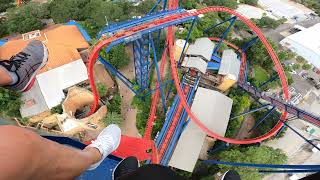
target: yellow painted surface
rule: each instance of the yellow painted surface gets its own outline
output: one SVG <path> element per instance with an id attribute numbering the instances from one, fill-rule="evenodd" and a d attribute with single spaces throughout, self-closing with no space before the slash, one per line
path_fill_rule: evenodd
<path id="1" fill-rule="evenodd" d="M 225 76 L 222 83 L 218 86 L 218 89 L 223 92 L 224 92 L 231 88 L 236 82 L 236 80 L 231 76 Z"/>

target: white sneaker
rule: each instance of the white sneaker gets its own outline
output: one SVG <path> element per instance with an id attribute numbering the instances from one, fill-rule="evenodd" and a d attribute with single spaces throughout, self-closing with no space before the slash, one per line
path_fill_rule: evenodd
<path id="1" fill-rule="evenodd" d="M 98 162 L 92 165 L 87 169 L 89 170 L 93 170 L 97 168 L 109 154 L 110 154 L 115 150 L 117 149 L 120 143 L 121 137 L 121 132 L 120 128 L 116 125 L 115 124 L 111 124 L 102 131 L 98 136 L 96 140 L 92 141 L 92 142 L 89 146 L 89 147 L 93 147 L 98 149 L 102 156 L 101 160 Z"/>

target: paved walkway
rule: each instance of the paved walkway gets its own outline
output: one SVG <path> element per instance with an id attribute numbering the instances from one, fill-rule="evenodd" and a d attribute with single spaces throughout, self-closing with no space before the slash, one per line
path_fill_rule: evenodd
<path id="1" fill-rule="evenodd" d="M 253 126 L 254 128 L 255 122 L 255 121 L 254 117 L 250 114 L 246 116 L 245 115 L 245 119 L 241 124 L 241 126 L 236 136 L 236 139 L 244 139 L 249 138 L 252 134 L 254 132 L 248 132 Z"/>
<path id="2" fill-rule="evenodd" d="M 292 131 L 293 130 L 288 129 L 283 137 L 279 139 L 270 140 L 263 144 L 274 148 L 278 148 L 282 150 L 287 154 L 288 158 L 288 164 L 296 165 L 303 164 L 320 164 L 320 152 L 313 153 L 312 150 L 311 152 L 312 147 L 306 144 L 305 141 Z M 319 137 L 312 136 L 310 135 L 306 132 L 306 128 L 309 124 L 301 120 L 290 121 L 289 123 L 291 126 L 305 137 L 309 139 L 314 139 Z M 286 180 L 290 177 L 286 174 L 272 174 L 262 179 L 267 180 L 275 180 L 273 179 Z M 299 174 L 299 178 L 306 176 L 306 174 Z"/>

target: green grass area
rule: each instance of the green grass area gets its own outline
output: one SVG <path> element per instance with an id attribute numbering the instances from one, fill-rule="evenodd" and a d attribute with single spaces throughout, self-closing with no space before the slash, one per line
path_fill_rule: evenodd
<path id="1" fill-rule="evenodd" d="M 253 71 L 253 81 L 254 85 L 258 86 L 263 83 L 267 81 L 269 78 L 268 72 L 260 66 L 254 66 Z"/>

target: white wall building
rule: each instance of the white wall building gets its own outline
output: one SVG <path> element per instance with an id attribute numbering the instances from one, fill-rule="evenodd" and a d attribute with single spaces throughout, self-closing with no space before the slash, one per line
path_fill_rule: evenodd
<path id="1" fill-rule="evenodd" d="M 289 23 L 294 23 L 294 22 L 307 20 L 310 16 L 311 13 L 315 12 L 302 5 L 289 0 L 259 0 L 258 3 L 262 8 L 271 13 L 275 16 L 279 18 L 283 18 L 287 19 Z"/>
<path id="2" fill-rule="evenodd" d="M 221 136 L 225 135 L 229 120 L 231 112 L 233 101 L 232 99 L 217 91 L 212 90 L 199 87 L 196 92 L 194 100 L 192 104 L 191 110 L 194 114 L 208 129 L 217 134 Z M 207 134 L 197 125 L 192 121 L 190 121 L 181 135 L 175 149 L 169 162 L 169 166 L 171 166 L 185 171 L 192 172 L 195 166 L 198 159 Z"/>
<path id="3" fill-rule="evenodd" d="M 237 9 L 236 11 L 240 13 L 246 17 L 246 18 L 251 19 L 260 19 L 265 15 L 275 20 L 279 20 L 279 18 L 274 16 L 271 12 L 268 12 L 258 7 L 253 6 L 245 4 L 239 4 Z"/>
<path id="4" fill-rule="evenodd" d="M 301 56 L 305 58 L 306 60 L 317 68 L 320 69 L 320 23 L 317 24 L 309 28 L 307 28 L 301 31 L 287 37 L 280 42 L 281 45 L 287 48 Z"/>
<path id="5" fill-rule="evenodd" d="M 22 101 L 25 102 L 21 107 L 20 110 L 22 117 L 30 117 L 49 110 L 54 107 L 60 104 L 65 97 L 63 90 L 82 82 L 88 80 L 87 70 L 85 65 L 81 58 L 79 60 L 69 63 L 59 67 L 37 75 L 35 83 L 29 91 L 22 93 Z"/>

